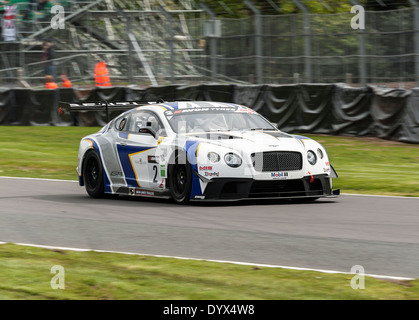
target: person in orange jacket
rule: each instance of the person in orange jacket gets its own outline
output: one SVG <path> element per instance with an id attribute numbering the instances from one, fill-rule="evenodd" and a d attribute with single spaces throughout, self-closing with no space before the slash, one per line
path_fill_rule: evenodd
<path id="1" fill-rule="evenodd" d="M 61 85 L 61 87 L 66 88 L 70 88 L 72 87 L 72 83 L 71 82 L 65 74 L 62 74 L 60 77 L 62 82 Z"/>
<path id="2" fill-rule="evenodd" d="M 98 87 L 107 87 L 112 86 L 110 81 L 109 74 L 106 64 L 104 61 L 99 61 L 95 66 L 94 76 L 95 80 L 95 86 Z"/>
<path id="3" fill-rule="evenodd" d="M 54 81 L 54 80 L 53 76 L 49 75 L 48 75 L 46 76 L 45 77 L 45 88 L 48 89 L 57 89 L 58 87 L 58 86 Z"/>

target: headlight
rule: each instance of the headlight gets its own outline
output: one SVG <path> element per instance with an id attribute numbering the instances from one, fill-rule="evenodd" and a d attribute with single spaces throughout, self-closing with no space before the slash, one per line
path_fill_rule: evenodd
<path id="1" fill-rule="evenodd" d="M 308 162 L 312 165 L 315 165 L 317 161 L 317 159 L 316 155 L 313 151 L 309 150 L 307 153 L 307 158 Z"/>
<path id="2" fill-rule="evenodd" d="M 216 163 L 220 161 L 220 157 L 217 153 L 213 152 L 209 152 L 207 155 L 208 158 L 211 163 Z"/>
<path id="3" fill-rule="evenodd" d="M 233 153 L 227 153 L 224 157 L 224 159 L 227 165 L 234 168 L 240 167 L 242 163 L 242 159 L 237 155 Z"/>
<path id="4" fill-rule="evenodd" d="M 323 152 L 319 147 L 317 150 L 317 153 L 320 159 L 323 159 Z"/>

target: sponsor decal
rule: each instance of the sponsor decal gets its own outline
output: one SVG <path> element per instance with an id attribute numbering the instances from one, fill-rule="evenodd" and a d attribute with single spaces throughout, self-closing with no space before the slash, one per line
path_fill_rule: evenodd
<path id="1" fill-rule="evenodd" d="M 160 174 L 161 178 L 166 178 L 166 166 L 164 165 L 160 165 Z"/>
<path id="2" fill-rule="evenodd" d="M 134 196 L 146 196 L 153 197 L 155 196 L 154 191 L 147 190 L 135 188 L 129 188 L 129 195 Z"/>
<path id="3" fill-rule="evenodd" d="M 158 159 L 157 157 L 153 155 L 149 155 L 148 158 L 148 163 L 158 163 Z"/>
<path id="4" fill-rule="evenodd" d="M 239 106 L 237 110 L 237 112 L 242 112 L 251 114 L 255 113 L 255 111 L 249 108 L 243 106 Z"/>
<path id="5" fill-rule="evenodd" d="M 330 162 L 325 162 L 325 166 L 327 166 L 323 168 L 324 173 L 330 173 L 330 169 L 331 171 L 330 166 Z"/>
<path id="6" fill-rule="evenodd" d="M 199 170 L 205 170 L 212 171 L 213 169 L 213 167 L 211 166 L 199 166 Z"/>
<path id="7" fill-rule="evenodd" d="M 203 107 L 201 108 L 194 108 L 180 109 L 173 111 L 169 110 L 164 112 L 166 116 L 172 116 L 176 114 L 190 113 L 203 112 L 215 112 L 224 111 L 233 112 L 238 111 L 238 107 Z M 243 109 L 243 111 L 241 112 L 253 113 L 254 111 L 250 109 Z"/>
<path id="8" fill-rule="evenodd" d="M 112 177 L 122 177 L 123 175 L 123 173 L 118 171 L 112 171 L 111 174 Z"/>
<path id="9" fill-rule="evenodd" d="M 271 172 L 271 178 L 276 179 L 286 179 L 288 176 L 288 172 Z"/>
<path id="10" fill-rule="evenodd" d="M 206 172 L 208 171 L 204 172 L 204 174 L 206 177 L 210 177 L 217 176 L 217 177 L 219 176 L 219 172 Z"/>
<path id="11" fill-rule="evenodd" d="M 154 197 L 154 191 L 145 190 L 139 189 L 135 189 L 135 195 L 140 196 L 149 196 Z"/>
<path id="12" fill-rule="evenodd" d="M 192 198 L 194 199 L 198 199 L 203 200 L 205 199 L 205 196 L 203 195 L 196 195 Z"/>

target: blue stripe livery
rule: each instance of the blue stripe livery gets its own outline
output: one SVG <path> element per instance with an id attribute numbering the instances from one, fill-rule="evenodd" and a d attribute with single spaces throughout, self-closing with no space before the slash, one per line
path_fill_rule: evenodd
<path id="1" fill-rule="evenodd" d="M 200 143 L 196 141 L 186 141 L 185 146 L 185 150 L 187 154 L 189 163 L 190 163 L 192 169 L 192 186 L 190 198 L 192 199 L 194 196 L 198 195 L 202 195 L 202 192 L 199 180 L 199 177 L 195 174 L 193 172 L 198 172 L 197 161 L 197 151 Z"/>
<path id="2" fill-rule="evenodd" d="M 108 177 L 105 169 L 103 165 L 104 184 L 104 192 L 107 193 L 112 193 L 110 186 L 110 181 Z M 85 140 L 88 140 L 92 142 L 93 149 L 98 153 L 98 154 L 101 159 L 102 159 L 101 153 L 99 148 L 96 142 L 92 139 L 89 138 Z M 102 162 L 103 164 L 103 161 Z"/>
<path id="3" fill-rule="evenodd" d="M 130 155 L 143 151 L 150 149 L 152 149 L 149 147 L 130 146 L 128 145 L 126 146 L 122 146 L 118 144 L 117 149 L 120 160 L 125 177 L 127 185 L 130 187 L 140 187 L 136 178 L 136 177 L 133 166 L 130 159 Z"/>

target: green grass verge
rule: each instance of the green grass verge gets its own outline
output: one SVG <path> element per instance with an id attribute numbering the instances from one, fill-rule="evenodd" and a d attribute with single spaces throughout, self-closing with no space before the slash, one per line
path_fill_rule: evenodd
<path id="1" fill-rule="evenodd" d="M 112 253 L 80 252 L 44 249 L 3 243 L 0 247 L 0 299 L 96 299 L 193 300 L 235 300 L 326 299 L 330 300 L 379 299 L 419 299 L 419 280 L 405 281 L 390 281 L 366 277 L 364 281 L 365 288 L 356 290 L 351 287 L 352 274 L 326 274 L 317 272 L 289 270 L 278 268 L 258 267 L 200 261 L 188 261 L 177 259 Z M 51 280 L 55 274 L 51 274 L 51 268 L 58 265 L 64 268 L 64 289 L 52 289 Z"/>
<path id="2" fill-rule="evenodd" d="M 308 135 L 323 144 L 327 150 L 332 164 L 338 173 L 339 179 L 334 179 L 334 187 L 339 188 L 346 193 L 356 193 L 413 196 L 419 196 L 419 145 L 407 144 L 374 138 L 365 138 L 318 136 Z M 78 147 L 80 139 L 86 135 L 96 131 L 100 128 L 84 127 L 8 127 L 2 126 L 0 130 L 0 175 L 6 176 L 48 178 L 77 180 L 76 168 Z"/>
<path id="3" fill-rule="evenodd" d="M 34 126 L 28 127 L 4 126 L 0 126 L 0 174 L 1 176 L 45 178 L 73 180 L 77 180 L 77 175 L 75 170 L 77 163 L 78 146 L 81 139 L 85 136 L 98 130 L 100 128 L 84 127 L 38 127 Z"/>
<path id="4" fill-rule="evenodd" d="M 339 175 L 338 179 L 333 180 L 334 187 L 339 188 L 345 193 L 352 193 L 386 195 L 413 196 L 419 196 L 419 145 L 402 143 L 375 138 L 357 137 L 348 137 L 314 136 L 310 135 L 308 136 L 316 140 L 324 146 L 328 153 L 331 163 Z"/>

